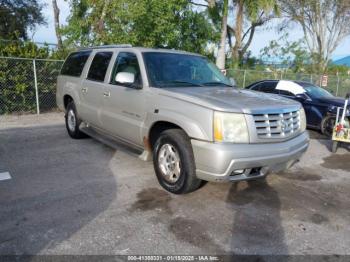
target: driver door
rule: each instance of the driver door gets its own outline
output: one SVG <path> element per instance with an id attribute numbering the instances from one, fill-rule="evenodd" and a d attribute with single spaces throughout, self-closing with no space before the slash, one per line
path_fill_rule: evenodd
<path id="1" fill-rule="evenodd" d="M 141 129 L 146 113 L 145 91 L 142 88 L 142 81 L 138 58 L 137 55 L 131 52 L 119 52 L 114 63 L 109 83 L 105 85 L 103 107 L 101 118 L 102 123 L 105 130 L 112 135 L 136 145 L 142 145 Z M 134 83 L 124 84 L 116 81 L 116 77 L 120 73 L 130 73 L 134 75 Z"/>

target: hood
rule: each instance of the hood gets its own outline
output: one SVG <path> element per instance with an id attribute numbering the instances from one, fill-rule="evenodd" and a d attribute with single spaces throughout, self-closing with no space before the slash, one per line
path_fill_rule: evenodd
<path id="1" fill-rule="evenodd" d="M 319 98 L 318 100 L 323 103 L 328 104 L 332 106 L 341 107 L 343 107 L 345 102 L 345 99 L 340 97 L 326 97 L 324 98 Z"/>
<path id="2" fill-rule="evenodd" d="M 168 96 L 196 104 L 219 111 L 223 111 L 249 114 L 266 113 L 287 112 L 301 108 L 301 104 L 297 102 L 277 95 L 264 93 L 248 90 L 242 90 L 234 88 L 224 87 L 183 87 L 177 88 L 159 88 L 159 94 L 162 95 Z"/>

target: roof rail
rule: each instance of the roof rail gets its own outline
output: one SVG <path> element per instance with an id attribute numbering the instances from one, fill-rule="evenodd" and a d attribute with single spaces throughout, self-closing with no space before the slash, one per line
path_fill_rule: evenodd
<path id="1" fill-rule="evenodd" d="M 97 49 L 114 48 L 130 48 L 133 46 L 130 44 L 118 44 L 114 45 L 103 45 L 99 46 L 83 47 L 79 48 L 79 50 L 90 49 Z"/>

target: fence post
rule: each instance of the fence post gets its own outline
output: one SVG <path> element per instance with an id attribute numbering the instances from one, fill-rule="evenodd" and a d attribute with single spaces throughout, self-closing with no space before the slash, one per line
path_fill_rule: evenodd
<path id="1" fill-rule="evenodd" d="M 242 88 L 245 88 L 246 78 L 246 68 L 244 71 L 243 81 L 243 85 Z"/>
<path id="2" fill-rule="evenodd" d="M 310 83 L 313 83 L 313 77 L 311 72 L 310 77 Z"/>
<path id="3" fill-rule="evenodd" d="M 35 59 L 33 59 L 33 66 L 34 82 L 35 87 L 36 101 L 36 106 L 38 116 L 40 114 L 39 103 L 38 87 L 37 80 L 36 63 Z"/>
<path id="4" fill-rule="evenodd" d="M 338 93 L 340 81 L 339 74 L 337 74 L 337 81 L 336 92 L 336 96 L 338 96 Z"/>

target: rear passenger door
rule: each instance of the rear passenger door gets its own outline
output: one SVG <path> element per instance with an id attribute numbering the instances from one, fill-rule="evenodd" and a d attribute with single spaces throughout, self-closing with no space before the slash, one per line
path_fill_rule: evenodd
<path id="1" fill-rule="evenodd" d="M 81 115 L 82 119 L 90 124 L 95 126 L 102 127 L 102 124 L 100 120 L 100 117 L 103 106 L 104 90 L 104 83 L 106 75 L 107 70 L 113 54 L 113 52 L 107 51 L 99 51 L 94 54 L 88 71 L 86 77 L 83 81 L 81 87 L 80 93 L 81 109 Z"/>

